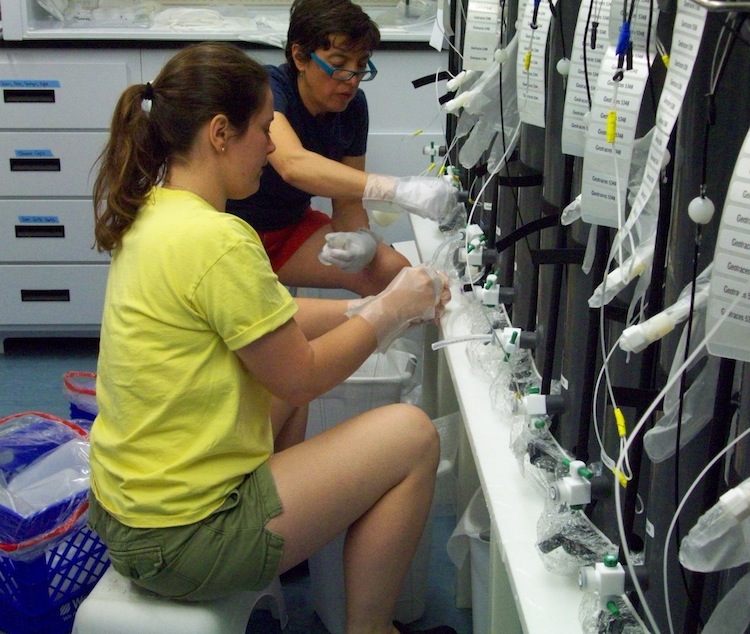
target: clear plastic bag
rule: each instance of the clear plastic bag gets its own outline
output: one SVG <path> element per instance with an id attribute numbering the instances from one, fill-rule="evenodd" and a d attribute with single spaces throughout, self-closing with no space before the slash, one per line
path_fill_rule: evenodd
<path id="1" fill-rule="evenodd" d="M 678 559 L 684 567 L 697 572 L 712 572 L 738 566 L 750 562 L 750 477 L 741 484 L 722 495 L 717 503 L 699 518 L 696 524 L 682 540 Z"/>
<path id="2" fill-rule="evenodd" d="M 95 372 L 70 371 L 63 374 L 63 384 L 64 392 L 70 404 L 71 418 L 84 418 L 93 420 L 98 413 L 98 407 L 96 397 L 96 380 L 97 376 Z"/>
<path id="3" fill-rule="evenodd" d="M 565 575 L 577 575 L 580 568 L 603 560 L 606 555 L 614 553 L 618 549 L 603 534 L 598 531 L 583 512 L 571 510 L 557 512 L 557 506 L 549 502 L 537 525 L 538 538 L 536 547 L 546 569 L 554 574 Z"/>
<path id="4" fill-rule="evenodd" d="M 22 560 L 30 560 L 65 537 L 75 528 L 82 526 L 85 521 L 89 483 L 88 435 L 85 430 L 71 422 L 49 414 L 34 412 L 24 412 L 0 419 L 0 554 Z"/>
<path id="5" fill-rule="evenodd" d="M 602 608 L 600 597 L 594 593 L 585 593 L 579 607 L 579 619 L 581 623 L 583 634 L 607 634 L 611 633 L 626 634 L 647 634 L 647 630 L 643 628 L 635 616 L 632 607 L 621 597 L 612 598 L 612 610 Z"/>

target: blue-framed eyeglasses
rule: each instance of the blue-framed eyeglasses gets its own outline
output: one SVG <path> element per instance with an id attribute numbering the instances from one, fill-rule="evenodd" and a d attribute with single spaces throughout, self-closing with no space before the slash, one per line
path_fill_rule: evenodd
<path id="1" fill-rule="evenodd" d="M 326 62 L 317 55 L 311 52 L 310 56 L 325 73 L 334 80 L 341 81 L 348 81 L 355 77 L 362 81 L 370 81 L 374 79 L 378 72 L 372 61 L 368 59 L 367 64 L 367 69 L 358 71 L 332 66 Z"/>

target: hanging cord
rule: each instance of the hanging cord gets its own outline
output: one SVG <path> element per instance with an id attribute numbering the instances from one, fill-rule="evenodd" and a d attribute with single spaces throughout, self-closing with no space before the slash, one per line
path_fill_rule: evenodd
<path id="1" fill-rule="evenodd" d="M 680 376 L 678 410 L 675 445 L 674 472 L 674 504 L 676 509 L 680 499 L 680 458 L 681 434 L 683 422 L 684 401 L 687 388 L 687 370 Z M 694 317 L 696 288 L 698 272 L 698 264 L 700 252 L 701 234 L 701 225 L 697 223 L 696 228 L 692 274 L 692 286 L 690 296 L 690 311 L 686 326 L 686 339 L 683 362 L 687 360 L 690 350 Z M 687 599 L 691 604 L 696 605 L 696 601 L 692 594 L 684 568 L 680 565 L 680 573 Z M 675 517 L 675 540 L 678 547 L 680 542 L 680 533 L 679 518 Z M 699 621 L 702 629 L 704 624 L 698 610 L 697 612 Z"/>
<path id="2" fill-rule="evenodd" d="M 652 75 L 652 64 L 650 56 L 651 39 L 651 35 L 653 24 L 653 0 L 649 0 L 649 11 L 646 35 L 646 49 L 647 71 L 647 79 L 649 86 L 653 113 L 656 114 L 657 110 L 657 103 Z"/>
<path id="3" fill-rule="evenodd" d="M 716 120 L 715 95 L 728 60 L 736 36 L 727 40 L 720 59 L 718 53 L 724 35 L 729 31 L 723 27 L 717 39 L 717 43 L 714 53 L 707 97 L 707 109 L 703 135 L 700 197 L 695 202 L 709 204 L 706 198 L 710 131 Z M 684 399 L 687 388 L 687 378 L 685 372 L 680 377 L 677 425 L 676 429 L 674 471 L 674 503 L 676 508 L 680 499 L 680 461 L 681 435 L 683 420 Z M 696 223 L 690 303 L 690 311 L 686 328 L 685 360 L 690 352 L 695 302 L 696 285 L 702 233 L 700 223 Z M 684 568 L 680 565 L 680 573 L 687 599 L 691 604 L 696 605 L 697 601 L 692 595 Z M 673 523 L 676 544 L 679 548 L 681 537 L 679 518 L 676 513 Z M 699 610 L 696 610 L 700 625 L 704 626 Z"/>
<path id="4" fill-rule="evenodd" d="M 563 58 L 568 58 L 566 49 L 564 32 L 563 27 L 562 2 L 558 2 L 557 5 L 553 4 L 553 0 L 549 0 L 549 5 L 551 13 L 558 23 L 560 34 L 560 39 Z"/>
<path id="5" fill-rule="evenodd" d="M 587 42 L 590 33 L 590 45 L 592 50 L 596 50 L 596 40 L 599 21 L 594 21 L 592 25 L 593 8 L 595 0 L 591 0 L 589 5 L 585 27 L 582 48 L 585 84 L 589 111 L 592 109 L 592 99 L 588 68 Z"/>

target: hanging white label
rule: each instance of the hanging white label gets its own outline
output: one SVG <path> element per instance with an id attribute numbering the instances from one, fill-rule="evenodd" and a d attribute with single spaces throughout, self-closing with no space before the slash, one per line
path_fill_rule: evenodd
<path id="1" fill-rule="evenodd" d="M 624 217 L 628 178 L 638 117 L 649 71 L 648 62 L 653 60 L 655 49 L 656 6 L 653 15 L 649 16 L 648 8 L 642 10 L 636 6 L 630 31 L 632 47 L 632 69 L 626 69 L 616 52 L 616 42 L 619 36 L 622 11 L 615 1 L 610 12 L 609 34 L 610 42 L 601 64 L 585 144 L 581 208 L 583 220 L 593 224 L 619 228 L 625 221 Z M 614 138 L 608 138 L 608 118 L 612 112 L 616 122 Z M 652 27 L 651 38 L 646 37 L 648 26 Z M 647 39 L 651 47 L 647 56 L 646 49 Z"/>
<path id="2" fill-rule="evenodd" d="M 526 2 L 521 25 L 518 32 L 519 40 L 517 59 L 517 94 L 519 115 L 521 122 L 545 128 L 546 67 L 545 62 L 548 33 L 552 16 L 548 1 L 532 1 Z M 536 17 L 534 14 L 536 6 Z"/>
<path id="3" fill-rule="evenodd" d="M 590 110 L 601 62 L 608 45 L 609 14 L 611 4 L 610 0 L 590 0 L 580 5 L 571 55 L 571 64 L 567 82 L 562 128 L 561 148 L 563 153 L 575 156 L 584 156 L 586 133 L 585 116 Z"/>
<path id="4" fill-rule="evenodd" d="M 718 234 L 711 279 L 706 326 L 707 333 L 721 320 L 721 324 L 708 341 L 707 348 L 710 354 L 750 362 L 750 130 L 745 139 L 735 166 L 727 193 Z"/>
<path id="5" fill-rule="evenodd" d="M 707 12 L 704 8 L 690 0 L 679 0 L 672 38 L 672 49 L 669 59 L 669 65 L 656 116 L 656 128 L 651 144 L 643 178 L 637 194 L 627 223 L 628 227 L 632 227 L 649 200 L 659 180 L 669 139 L 682 106 L 690 78 L 692 74 L 705 25 Z"/>
<path id="6" fill-rule="evenodd" d="M 490 0 L 469 0 L 467 12 L 463 51 L 463 70 L 485 71 L 494 60 L 494 54 L 497 48 L 499 36 L 498 29 L 498 22 L 499 2 Z"/>

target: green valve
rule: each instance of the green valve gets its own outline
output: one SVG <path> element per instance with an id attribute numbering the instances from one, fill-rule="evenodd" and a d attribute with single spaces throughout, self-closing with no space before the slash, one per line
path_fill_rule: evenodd
<path id="1" fill-rule="evenodd" d="M 615 601 L 612 600 L 607 602 L 607 608 L 612 615 L 616 617 L 620 617 L 620 612 Z"/>
<path id="2" fill-rule="evenodd" d="M 608 554 L 603 558 L 603 563 L 606 567 L 611 568 L 616 567 L 618 563 L 618 557 L 612 554 Z"/>
<path id="3" fill-rule="evenodd" d="M 542 419 L 536 419 L 533 424 L 536 429 L 543 429 L 545 426 L 545 421 Z"/>
<path id="4" fill-rule="evenodd" d="M 540 393 L 540 388 L 537 386 L 529 386 L 527 389 L 527 394 L 536 394 Z"/>

